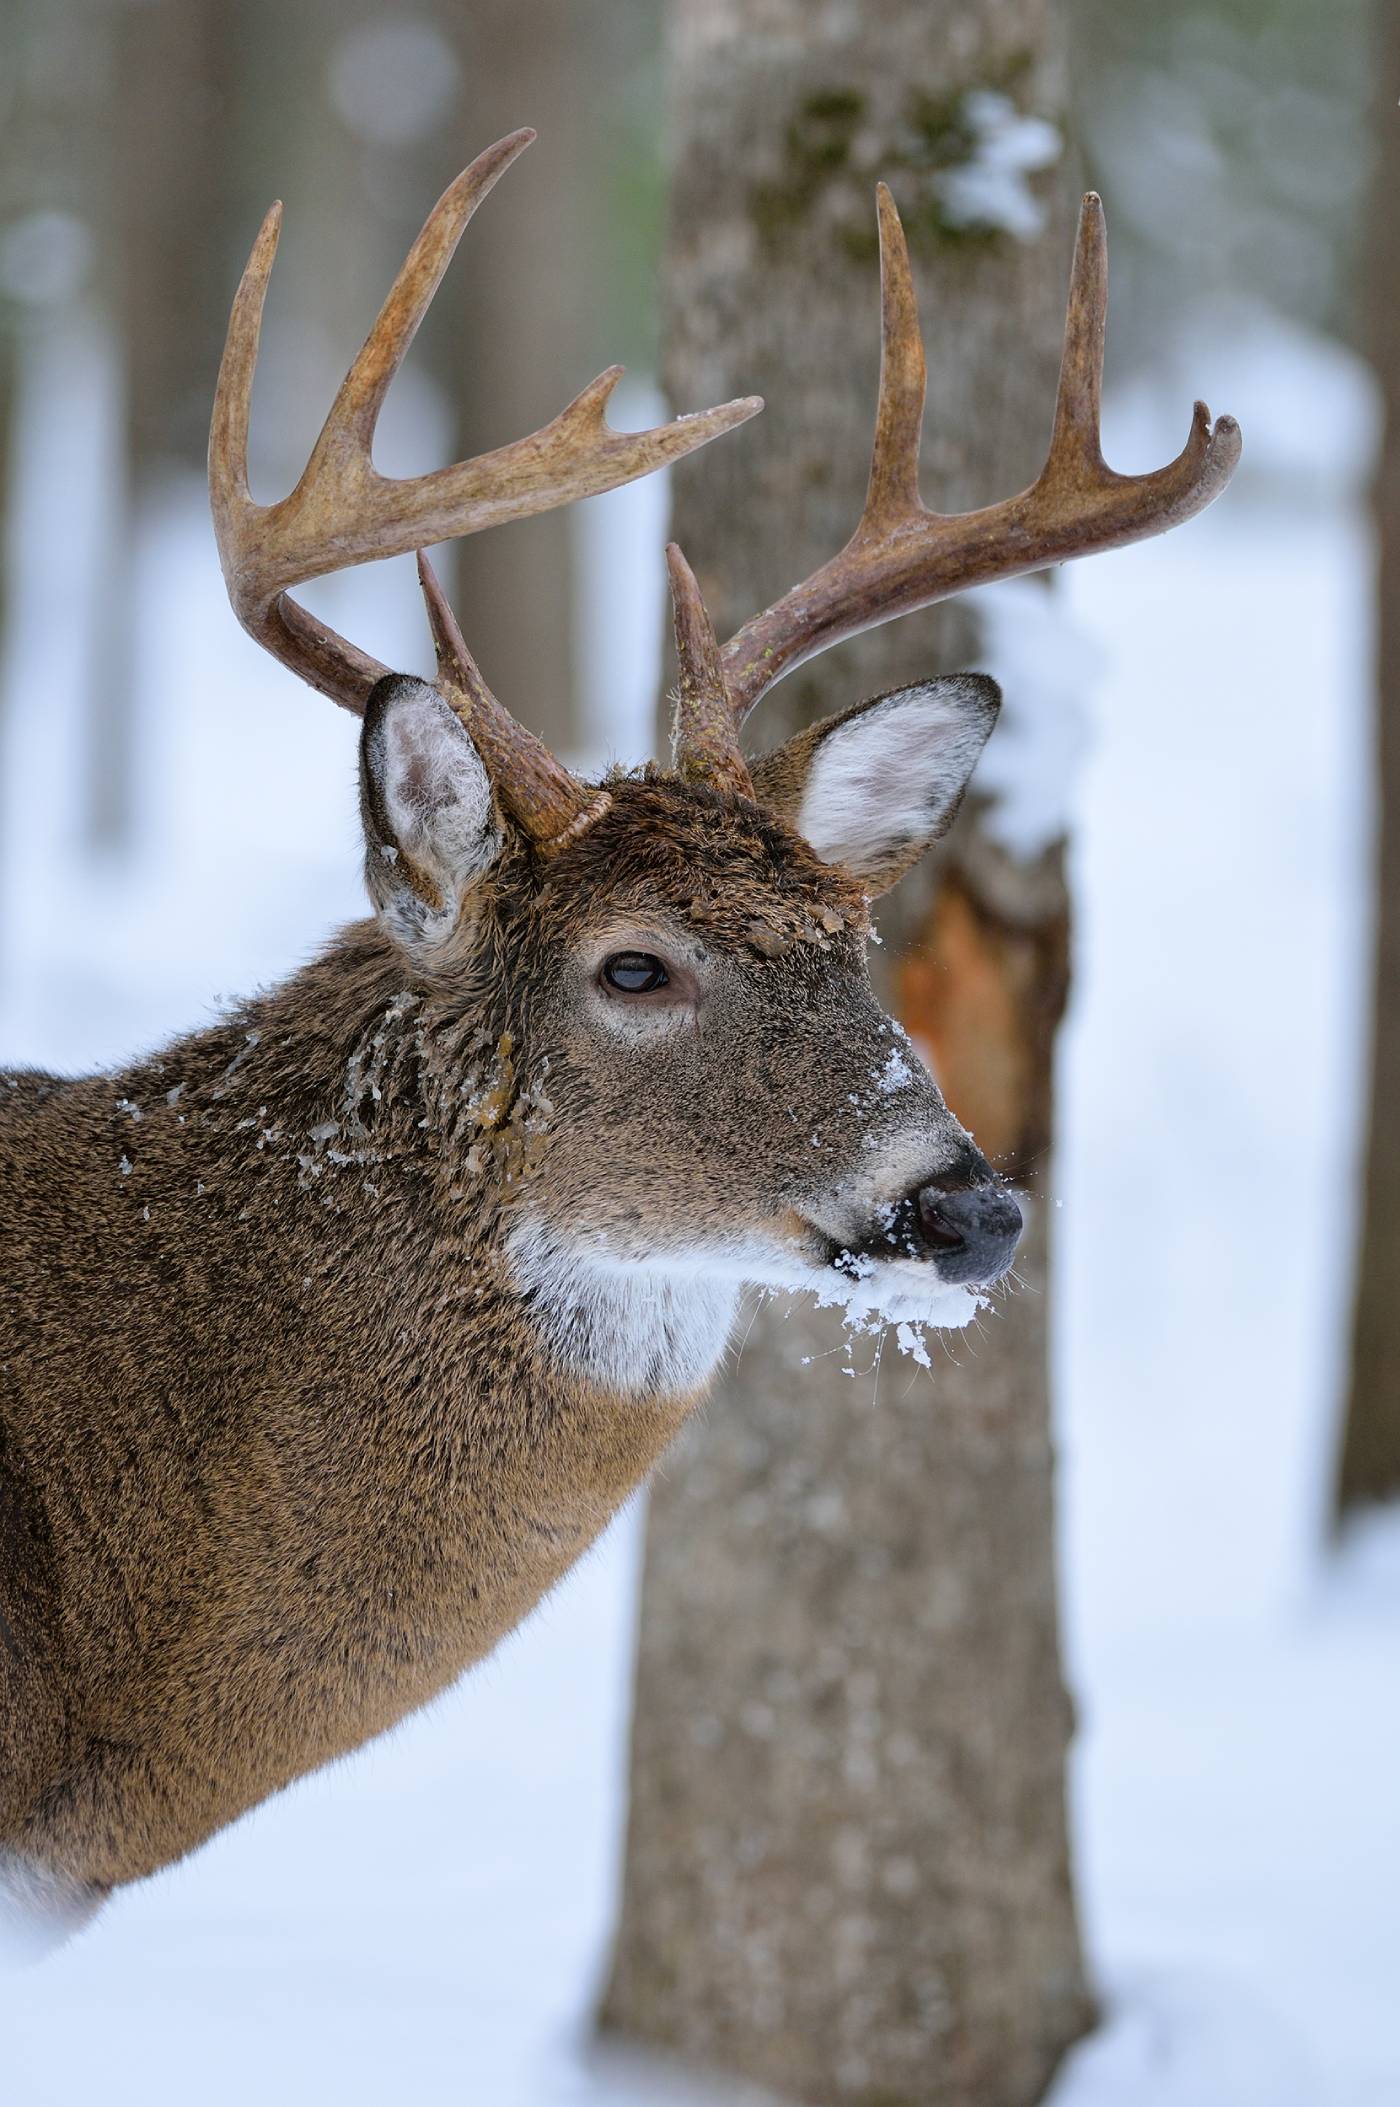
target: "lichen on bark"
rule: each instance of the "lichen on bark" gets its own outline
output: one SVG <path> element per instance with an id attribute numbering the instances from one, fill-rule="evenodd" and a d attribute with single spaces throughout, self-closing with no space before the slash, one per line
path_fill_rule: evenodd
<path id="1" fill-rule="evenodd" d="M 917 81 L 905 87 L 895 108 L 880 120 L 868 96 L 849 83 L 813 87 L 798 97 L 782 125 L 779 165 L 752 185 L 749 210 L 764 249 L 778 252 L 796 228 L 813 216 L 821 218 L 833 242 L 855 262 L 870 262 L 878 257 L 878 243 L 868 205 L 873 182 L 884 179 L 895 189 L 911 250 L 923 252 L 945 245 L 997 245 L 1011 238 L 1005 228 L 989 221 L 961 218 L 950 211 L 942 184 L 949 173 L 969 164 L 980 150 L 974 96 L 993 94 L 1024 115 L 1035 114 L 1036 72 L 1032 53 L 1024 48 L 1007 53 L 960 86 Z"/>

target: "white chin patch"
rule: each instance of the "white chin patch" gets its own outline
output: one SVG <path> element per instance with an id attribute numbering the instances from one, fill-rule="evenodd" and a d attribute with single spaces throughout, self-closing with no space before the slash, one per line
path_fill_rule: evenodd
<path id="1" fill-rule="evenodd" d="M 739 1288 L 731 1279 L 718 1277 L 695 1258 L 659 1256 L 650 1263 L 631 1262 L 597 1247 L 591 1250 L 524 1216 L 513 1228 L 507 1245 L 516 1286 L 528 1296 L 536 1327 L 554 1359 L 584 1380 L 639 1397 L 687 1396 L 704 1390 L 721 1358 L 733 1325 Z"/>
<path id="2" fill-rule="evenodd" d="M 516 1222 L 507 1245 L 516 1286 L 528 1297 L 537 1328 L 553 1357 L 583 1379 L 638 1396 L 695 1394 L 705 1388 L 722 1358 L 744 1285 L 808 1293 L 822 1306 L 841 1307 L 852 1335 L 892 1331 L 895 1345 L 925 1367 L 931 1365 L 923 1332 L 965 1328 L 986 1301 L 980 1290 L 940 1283 L 929 1265 L 907 1260 L 856 1259 L 849 1273 L 811 1263 L 790 1247 L 766 1238 L 739 1239 L 726 1250 L 657 1251 L 649 1259 L 632 1259 L 572 1240 L 526 1216 Z"/>

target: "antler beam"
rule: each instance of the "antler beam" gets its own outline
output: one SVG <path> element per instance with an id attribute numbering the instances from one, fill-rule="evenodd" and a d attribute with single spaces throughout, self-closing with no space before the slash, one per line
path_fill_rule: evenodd
<path id="1" fill-rule="evenodd" d="M 739 725 L 766 691 L 801 664 L 847 637 L 963 590 L 1146 538 L 1192 517 L 1222 490 L 1240 458 L 1240 432 L 1233 418 L 1222 416 L 1212 428 L 1206 405 L 1197 401 L 1190 435 L 1179 457 L 1154 473 L 1124 477 L 1106 466 L 1099 443 L 1100 401 L 1107 288 L 1107 247 L 1101 200 L 1092 192 L 1083 200 L 1074 257 L 1058 393 L 1048 458 L 1037 480 L 1018 496 L 973 512 L 947 516 L 930 511 L 918 495 L 918 457 L 925 388 L 925 363 L 907 247 L 893 198 L 878 186 L 882 295 L 882 356 L 876 428 L 867 498 L 860 523 L 842 551 L 769 608 L 746 621 L 721 651 L 724 686 Z"/>
<path id="2" fill-rule="evenodd" d="M 525 128 L 494 144 L 450 185 L 426 221 L 340 390 L 297 487 L 270 507 L 253 502 L 246 477 L 249 411 L 265 295 L 278 241 L 281 207 L 274 205 L 263 223 L 235 298 L 215 398 L 209 457 L 211 501 L 221 562 L 232 605 L 244 627 L 291 670 L 347 708 L 362 712 L 369 690 L 386 669 L 287 597 L 288 589 L 319 575 L 428 546 L 607 491 L 678 459 L 753 415 L 763 405 L 749 397 L 640 433 L 618 433 L 606 423 L 605 409 L 623 369 L 610 367 L 541 430 L 486 454 L 416 478 L 386 479 L 372 464 L 372 444 L 381 405 L 472 214 L 506 168 L 536 135 Z"/>

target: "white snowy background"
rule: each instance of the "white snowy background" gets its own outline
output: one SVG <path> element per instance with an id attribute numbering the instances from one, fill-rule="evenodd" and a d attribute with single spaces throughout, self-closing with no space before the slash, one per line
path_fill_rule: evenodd
<path id="1" fill-rule="evenodd" d="M 1060 728 L 1025 761 L 1063 781 L 1075 829 L 1076 984 L 1061 1056 L 1056 1327 L 1065 1633 L 1081 1718 L 1072 1795 L 1084 1919 L 1107 2022 L 1064 2068 L 1051 2107 L 1397 2107 L 1400 2075 L 1400 1516 L 1378 1516 L 1333 1551 L 1324 1512 L 1337 1420 L 1354 1220 L 1366 978 L 1371 555 L 1361 494 L 1373 418 L 1365 381 L 1338 351 L 1242 313 L 1178 348 L 1172 370 L 1113 406 L 1106 433 L 1115 466 L 1153 466 L 1179 445 L 1194 392 L 1240 416 L 1247 462 L 1229 495 L 1190 528 L 1062 576 L 1072 638 L 1022 631 L 1005 596 L 990 607 L 986 648 L 1012 683 L 1015 716 L 1053 711 Z M 618 1875 L 639 1516 L 635 1509 L 501 1653 L 425 1716 L 252 1814 L 186 1863 L 114 1901 L 90 1933 L 38 1968 L 0 1978 L 0 2100 L 8 2107 L 247 2107 L 247 2102 L 572 2107 L 737 2099 L 596 2051 L 589 2034 Z M 75 786 L 114 394 L 99 343 L 76 326 L 46 339 L 27 386 L 0 763 L 0 1060 L 75 1070 L 117 1060 L 207 1016 L 220 998 L 290 970 L 360 906 L 352 723 L 261 658 L 227 614 L 200 493 L 177 488 L 141 535 L 139 851 L 112 865 L 83 852 Z M 598 745 L 635 758 L 648 738 L 665 493 L 645 486 L 581 509 L 577 527 L 593 589 L 587 651 Z M 407 564 L 320 591 L 386 659 L 421 663 L 424 642 Z M 1014 787 L 1020 766 L 1009 746 L 987 778 Z"/>

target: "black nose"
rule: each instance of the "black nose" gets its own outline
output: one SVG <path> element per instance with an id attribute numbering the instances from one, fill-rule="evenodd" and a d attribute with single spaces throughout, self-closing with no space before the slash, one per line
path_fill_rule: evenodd
<path id="1" fill-rule="evenodd" d="M 940 1279 L 950 1283 L 989 1285 L 1002 1278 L 1010 1266 L 1023 1226 L 1022 1209 L 1010 1192 L 999 1184 L 992 1183 L 953 1190 L 934 1184 L 923 1187 L 916 1196 L 920 1226 Z"/>

